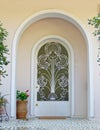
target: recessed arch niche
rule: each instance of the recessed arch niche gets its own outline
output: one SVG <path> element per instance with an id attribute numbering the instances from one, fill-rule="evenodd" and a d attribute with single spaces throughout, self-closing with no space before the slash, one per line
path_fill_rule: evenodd
<path id="1" fill-rule="evenodd" d="M 32 31 L 32 28 L 37 29 L 32 33 L 31 34 L 35 37 L 35 41 L 30 41 L 31 44 L 29 53 L 30 52 L 31 52 L 31 48 L 35 45 L 36 42 L 44 36 L 53 34 L 56 35 L 63 37 L 68 40 L 70 44 L 73 44 L 74 42 L 74 45 L 72 45 L 74 51 L 78 52 L 79 53 L 74 53 L 78 56 L 80 56 L 79 50 L 77 43 L 79 44 L 80 42 L 80 49 L 82 44 L 83 45 L 82 49 L 86 52 L 85 55 L 85 61 L 86 65 L 84 66 L 83 64 L 83 66 L 85 70 L 85 77 L 82 78 L 85 78 L 86 82 L 83 83 L 85 83 L 87 82 L 86 88 L 84 88 L 84 91 L 87 87 L 88 89 L 88 93 L 86 90 L 85 95 L 87 96 L 85 100 L 85 114 L 88 117 L 93 117 L 94 113 L 93 108 L 94 108 L 92 100 L 93 99 L 93 95 L 92 76 L 92 68 L 90 56 L 91 54 L 91 47 L 89 43 L 91 42 L 91 41 L 88 34 L 84 28 L 83 25 L 80 24 L 80 22 L 71 16 L 61 11 L 50 10 L 48 11 L 44 11 L 36 14 L 27 19 L 18 29 L 15 35 L 12 48 L 12 56 L 15 56 L 15 58 L 12 58 L 12 77 L 11 98 L 11 116 L 14 117 L 15 117 L 16 113 L 16 104 L 15 92 L 17 84 L 16 79 L 17 79 L 16 75 L 17 63 L 17 59 L 19 54 L 18 52 L 22 49 L 17 49 L 17 47 L 22 46 L 21 45 L 25 47 L 25 44 L 24 37 L 27 33 L 29 30 L 29 32 Z M 75 32 L 77 32 L 78 35 L 78 32 L 80 37 L 76 37 L 76 41 L 75 38 L 71 38 L 71 35 Z M 82 66 L 77 66 L 80 64 L 75 64 L 76 69 L 82 69 Z M 49 29 L 49 30 L 48 35 L 47 32 L 45 31 L 43 31 L 43 27 L 48 30 Z M 48 22 L 53 28 L 47 28 Z M 73 112 L 72 116 L 75 116 L 75 113 Z M 30 75 L 30 71 L 29 69 L 28 75 Z M 40 29 L 39 24 L 42 25 Z M 70 31 L 74 29 L 73 33 Z M 83 53 L 81 53 L 81 56 L 85 54 Z M 79 59 L 76 57 L 75 61 L 76 59 L 76 61 Z M 59 31 L 54 31 L 58 29 Z M 89 105 L 87 106 L 86 104 L 88 103 Z M 77 106 L 75 106 L 76 108 L 74 109 L 77 109 Z M 31 54 L 31 53 L 28 54 L 32 55 Z M 81 59 L 81 58 L 82 57 L 78 58 Z M 76 102 L 73 103 L 76 104 Z M 87 111 L 88 114 L 86 114 Z M 64 24 L 61 23 L 63 22 Z M 37 37 L 34 36 L 39 36 Z M 22 65 L 20 62 L 19 63 Z M 90 71 L 91 73 L 88 72 Z M 22 75 L 23 77 L 23 72 Z M 79 95 L 81 94 L 80 92 Z M 24 52 L 23 50 L 22 52 Z M 81 62 L 80 60 L 79 62 Z M 77 94 L 76 92 L 75 94 Z M 79 109 L 81 109 L 80 107 Z M 66 27 L 68 28 L 65 28 Z M 36 31 L 37 30 L 37 33 Z M 42 35 L 39 35 L 40 34 Z M 75 75 L 74 76 L 75 78 Z"/>

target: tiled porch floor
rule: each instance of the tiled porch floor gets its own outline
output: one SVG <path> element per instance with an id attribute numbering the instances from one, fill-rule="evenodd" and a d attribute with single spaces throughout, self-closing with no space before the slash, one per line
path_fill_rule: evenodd
<path id="1" fill-rule="evenodd" d="M 56 120 L 52 119 L 54 120 L 38 119 L 31 119 L 26 121 L 22 120 L 11 120 L 7 122 L 4 122 L 0 123 L 0 128 L 1 126 L 0 130 L 100 130 L 100 121 L 90 120 L 84 119 L 68 118 L 69 119 Z"/>

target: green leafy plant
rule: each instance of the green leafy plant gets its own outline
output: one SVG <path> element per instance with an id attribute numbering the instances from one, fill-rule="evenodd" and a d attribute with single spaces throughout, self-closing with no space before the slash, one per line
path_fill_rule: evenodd
<path id="1" fill-rule="evenodd" d="M 3 95 L 2 96 L 0 92 L 0 106 L 5 104 L 8 103 L 7 99 L 4 97 L 8 95 L 9 94 Z"/>
<path id="2" fill-rule="evenodd" d="M 92 25 L 95 29 L 93 33 L 94 36 L 98 36 L 99 41 L 100 39 L 100 12 L 98 15 L 93 17 L 92 19 L 88 19 L 88 24 Z"/>
<path id="3" fill-rule="evenodd" d="M 22 101 L 27 100 L 27 99 L 29 96 L 28 92 L 30 91 L 28 90 L 27 90 L 24 92 L 17 90 L 16 92 L 16 96 L 17 100 L 21 100 Z"/>
<path id="4" fill-rule="evenodd" d="M 8 34 L 8 33 L 4 27 L 3 29 L 3 26 L 1 22 L 0 23 L 0 76 L 4 77 L 7 76 L 6 69 L 5 71 L 5 66 L 7 66 L 9 62 L 7 59 L 7 55 L 9 54 L 8 51 L 9 53 L 8 46 L 4 44 L 4 40 L 5 41 Z"/>

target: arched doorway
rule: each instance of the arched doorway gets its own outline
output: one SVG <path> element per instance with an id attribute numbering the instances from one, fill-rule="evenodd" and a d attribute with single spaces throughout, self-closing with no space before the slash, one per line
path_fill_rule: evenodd
<path id="1" fill-rule="evenodd" d="M 35 22 L 44 18 L 48 18 L 46 17 L 53 18 L 58 18 L 63 19 L 68 22 L 73 24 L 74 26 L 80 30 L 80 32 L 84 38 L 84 40 L 85 40 L 88 52 L 87 59 L 88 59 L 88 63 L 87 67 L 88 73 L 87 78 L 88 76 L 88 93 L 87 91 L 88 99 L 88 115 L 86 116 L 91 117 L 95 116 L 94 115 L 94 111 L 93 96 L 93 82 L 92 84 L 93 78 L 92 80 L 93 76 L 92 65 L 91 53 L 92 55 L 91 48 L 91 40 L 86 30 L 80 22 L 70 15 L 69 15 L 64 12 L 56 10 L 47 10 L 49 11 L 45 10 L 47 11 L 43 11 L 36 14 L 32 16 L 28 19 L 20 26 L 15 35 L 14 42 L 13 40 L 12 53 L 12 78 L 11 95 L 11 116 L 14 117 L 16 116 L 16 99 L 15 94 L 16 96 L 15 92 L 16 88 L 16 62 L 17 46 L 19 42 L 19 40 L 22 34 L 25 30 L 26 28 L 27 30 L 28 26 Z"/>
<path id="2" fill-rule="evenodd" d="M 46 116 L 53 117 L 53 116 L 60 117 L 65 116 L 63 117 L 72 116 L 74 112 L 74 91 L 73 93 L 74 87 L 74 78 L 73 80 L 74 74 L 74 59 L 73 50 L 70 44 L 64 38 L 57 36 L 53 35 L 51 36 L 47 36 L 41 39 L 33 46 L 32 53 L 32 71 L 31 82 L 32 80 L 31 89 L 32 93 L 31 95 L 31 99 L 33 99 L 31 102 L 31 115 L 42 117 Z M 48 112 L 49 110 L 49 114 Z"/>

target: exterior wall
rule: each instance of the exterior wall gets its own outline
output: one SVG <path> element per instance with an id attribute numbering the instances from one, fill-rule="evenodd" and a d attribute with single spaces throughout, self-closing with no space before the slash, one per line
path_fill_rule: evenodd
<path id="1" fill-rule="evenodd" d="M 48 19 L 45 21 L 46 20 L 42 20 L 40 21 L 35 23 L 24 32 L 19 44 L 18 49 L 18 63 L 17 67 L 18 70 L 17 77 L 18 75 L 17 82 L 18 87 L 25 87 L 30 86 L 29 82 L 30 80 L 30 76 L 28 68 L 29 64 L 30 53 L 28 53 L 29 55 L 27 55 L 26 50 L 26 48 L 28 52 L 30 52 L 31 48 L 33 43 L 34 45 L 38 38 L 40 38 L 46 34 L 51 34 L 53 30 L 56 34 L 63 35 L 71 44 L 74 49 L 75 57 L 75 82 L 77 87 L 76 92 L 76 103 L 80 102 L 81 103 L 80 107 L 76 107 L 76 115 L 80 115 L 80 112 L 82 115 L 86 115 L 86 95 L 84 95 L 87 88 L 86 85 L 87 81 L 86 80 L 86 71 L 84 71 L 86 67 L 86 66 L 82 64 L 85 62 L 86 64 L 86 47 L 84 43 L 84 41 L 82 37 L 79 33 L 80 33 L 77 29 L 70 24 L 68 23 L 63 22 L 65 21 L 55 19 L 54 22 L 52 19 Z M 51 9 L 63 10 L 68 13 L 79 19 L 87 28 L 90 32 L 90 35 L 93 29 L 90 28 L 87 23 L 87 19 L 92 17 L 98 13 L 97 11 L 97 7 L 100 1 L 96 0 L 89 1 L 87 2 L 86 0 L 82 1 L 79 0 L 75 1 L 69 0 L 71 1 L 62 0 L 56 1 L 58 0 L 52 1 L 46 0 L 42 1 L 36 0 L 38 1 L 30 1 L 32 2 L 25 0 L 21 1 L 13 0 L 8 1 L 4 0 L 1 0 L 0 9 L 0 19 L 2 23 L 3 21 L 4 27 L 8 30 L 9 34 L 9 35 L 6 41 L 9 47 L 10 51 L 10 53 L 11 54 L 12 40 L 13 42 L 14 35 L 20 24 L 30 16 L 37 12 L 44 10 Z M 99 95 L 100 87 L 99 88 L 100 80 L 100 68 L 97 64 L 96 60 L 97 50 L 97 42 L 91 34 L 91 38 L 93 39 L 93 53 L 92 58 L 93 56 L 94 82 L 94 92 L 95 96 L 94 100 L 95 106 L 95 118 L 100 118 L 100 111 L 99 113 L 100 107 L 100 101 L 97 99 L 100 99 L 100 93 Z M 4 93 L 10 93 L 11 83 L 11 64 L 7 67 L 7 71 L 9 75 L 6 79 L 3 79 L 3 85 L 2 85 L 0 90 Z M 78 98 L 77 91 L 82 91 L 80 90 L 84 89 L 83 92 L 84 92 L 81 100 L 78 100 L 80 96 L 80 94 Z M 81 88 L 79 87 L 82 83 L 83 81 L 84 85 L 85 86 Z M 22 81 L 25 80 L 25 83 L 20 82 L 20 76 L 22 79 Z M 10 55 L 9 54 L 9 58 L 10 62 L 12 60 Z M 24 77 L 22 72 L 19 76 L 20 71 L 24 72 Z M 21 63 L 22 61 L 20 58 L 21 57 L 23 58 L 23 63 Z M 77 82 L 79 77 L 81 82 Z M 26 64 L 25 60 L 28 60 L 27 64 Z M 81 68 L 83 72 L 81 73 L 80 73 Z M 77 35 L 78 36 L 74 37 L 74 32 L 76 36 Z M 84 66 L 79 68 L 80 65 Z M 9 103 L 10 101 L 10 95 L 9 98 Z M 85 109 L 84 113 L 83 109 Z M 66 26 L 67 28 L 64 27 Z M 54 31 L 57 30 L 59 31 Z M 71 31 L 74 30 L 73 32 Z M 31 35 L 28 34 L 30 33 Z M 81 47 L 80 45 L 81 42 Z M 10 113 L 10 108 L 9 111 Z"/>

